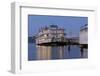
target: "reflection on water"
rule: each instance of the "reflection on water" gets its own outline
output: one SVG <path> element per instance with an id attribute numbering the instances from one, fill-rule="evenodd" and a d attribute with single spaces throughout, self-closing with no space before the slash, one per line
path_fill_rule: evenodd
<path id="1" fill-rule="evenodd" d="M 50 46 L 44 47 L 46 46 L 37 46 L 37 59 L 40 60 L 44 60 L 51 59 L 51 47 Z"/>
<path id="2" fill-rule="evenodd" d="M 88 57 L 88 53 L 87 49 L 81 48 L 80 49 L 78 45 L 73 45 L 59 46 L 39 46 L 35 44 L 31 43 L 28 45 L 28 60 L 43 60 L 58 59 L 67 59 L 82 58 L 87 58 Z"/>

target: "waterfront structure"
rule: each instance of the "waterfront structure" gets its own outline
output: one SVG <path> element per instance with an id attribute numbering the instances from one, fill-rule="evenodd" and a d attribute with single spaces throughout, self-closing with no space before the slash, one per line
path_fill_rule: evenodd
<path id="1" fill-rule="evenodd" d="M 67 43 L 71 44 L 75 44 L 78 45 L 79 43 L 79 37 L 67 37 L 66 39 Z"/>
<path id="2" fill-rule="evenodd" d="M 54 45 L 59 44 L 66 44 L 66 40 L 65 36 L 66 34 L 65 33 L 65 29 L 63 28 L 61 28 L 56 25 L 49 25 L 51 26 L 46 27 L 48 26 L 44 27 L 43 26 L 40 30 L 39 28 L 39 32 L 36 37 L 36 44 L 40 45 L 45 44 L 49 45 L 48 44 Z"/>
<path id="3" fill-rule="evenodd" d="M 80 46 L 81 44 L 83 48 L 83 46 L 86 47 L 87 47 L 88 43 L 88 27 L 86 23 L 85 25 L 80 28 L 80 33 L 79 40 Z"/>

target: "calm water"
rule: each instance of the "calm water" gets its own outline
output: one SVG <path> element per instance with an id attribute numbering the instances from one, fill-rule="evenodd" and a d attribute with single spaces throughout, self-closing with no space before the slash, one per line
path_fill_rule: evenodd
<path id="1" fill-rule="evenodd" d="M 28 46 L 28 60 L 43 60 L 58 59 L 70 59 L 83 58 L 87 58 L 88 52 L 87 54 L 87 49 L 82 49 L 78 47 L 80 46 L 76 45 L 72 45 L 68 46 L 70 45 L 64 46 L 37 46 L 37 45 L 33 43 L 29 43 Z M 83 50 L 83 52 L 80 51 Z"/>

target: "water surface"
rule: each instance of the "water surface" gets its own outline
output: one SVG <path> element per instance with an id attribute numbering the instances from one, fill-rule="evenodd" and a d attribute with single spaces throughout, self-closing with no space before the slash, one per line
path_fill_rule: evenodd
<path id="1" fill-rule="evenodd" d="M 87 49 L 82 49 L 78 46 L 80 45 L 73 45 L 59 46 L 39 46 L 34 43 L 29 43 L 28 46 L 28 60 L 49 60 L 64 59 L 74 59 L 83 58 L 87 58 L 88 54 Z M 83 50 L 83 52 L 80 51 Z"/>

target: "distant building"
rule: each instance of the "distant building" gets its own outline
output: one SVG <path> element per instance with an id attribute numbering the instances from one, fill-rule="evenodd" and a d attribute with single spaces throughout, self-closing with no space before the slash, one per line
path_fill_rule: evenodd
<path id="1" fill-rule="evenodd" d="M 50 25 L 49 27 L 45 26 L 47 27 L 41 27 L 43 28 L 39 29 L 39 33 L 37 35 L 36 40 L 36 44 L 50 43 L 59 42 L 57 43 L 63 42 L 61 43 L 65 42 L 66 38 L 65 40 L 65 34 L 66 36 L 64 28 L 61 28 L 56 25 Z"/>
<path id="2" fill-rule="evenodd" d="M 67 37 L 67 39 L 66 37 L 67 41 L 69 41 L 73 44 L 79 44 L 79 37 Z"/>
<path id="3" fill-rule="evenodd" d="M 83 45 L 87 45 L 88 43 L 88 28 L 87 24 L 85 25 L 80 28 L 80 34 L 79 39 L 79 43 Z"/>

